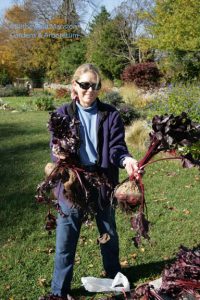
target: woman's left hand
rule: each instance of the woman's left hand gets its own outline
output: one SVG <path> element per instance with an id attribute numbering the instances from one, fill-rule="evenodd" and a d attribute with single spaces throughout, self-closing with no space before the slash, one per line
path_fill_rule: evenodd
<path id="1" fill-rule="evenodd" d="M 138 166 L 138 161 L 135 159 L 131 157 L 125 157 L 124 162 L 123 160 L 123 165 L 125 168 L 130 178 L 132 176 L 137 180 L 139 179 Z"/>

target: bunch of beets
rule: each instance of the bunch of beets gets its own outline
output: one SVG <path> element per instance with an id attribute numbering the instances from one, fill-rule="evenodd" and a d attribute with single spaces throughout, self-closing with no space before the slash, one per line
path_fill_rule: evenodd
<path id="1" fill-rule="evenodd" d="M 148 230 L 149 232 L 149 222 L 145 216 L 145 202 L 144 187 L 142 179 L 145 167 L 154 162 L 166 159 L 181 159 L 183 167 L 188 168 L 195 166 L 200 167 L 200 125 L 194 122 L 183 112 L 180 116 L 168 115 L 155 116 L 152 121 L 152 130 L 150 134 L 150 145 L 144 157 L 139 161 L 138 166 L 140 171 L 138 180 L 132 177 L 125 180 L 126 187 L 125 192 L 119 192 L 120 186 L 116 188 L 113 194 L 119 204 L 123 204 L 123 208 L 128 212 L 133 212 L 137 207 L 139 211 L 131 217 L 131 223 L 132 227 L 136 232 L 136 236 L 132 239 L 137 248 L 142 237 L 149 239 Z M 43 182 L 38 185 L 36 198 L 38 202 L 49 204 L 49 211 L 47 216 L 46 229 L 50 231 L 56 226 L 56 218 L 51 214 L 50 207 L 54 206 L 62 216 L 64 215 L 57 200 L 52 199 L 52 190 L 62 182 L 65 187 L 64 192 L 67 198 L 72 202 L 75 207 L 79 207 L 83 209 L 84 213 L 83 219 L 86 220 L 94 216 L 97 204 L 94 195 L 96 189 L 100 189 L 102 185 L 106 185 L 108 190 L 112 190 L 112 186 L 108 181 L 104 174 L 98 172 L 92 173 L 88 172 L 81 167 L 77 153 L 80 143 L 78 131 L 79 121 L 75 120 L 69 120 L 67 116 L 63 116 L 53 111 L 48 124 L 48 128 L 52 134 L 52 148 L 57 150 L 52 152 L 59 154 L 51 171 Z M 160 152 L 167 152 L 173 155 L 152 161 L 153 157 Z M 180 153 L 179 148 L 187 150 Z M 191 150 L 195 144 L 195 151 Z M 129 187 L 132 191 L 127 193 Z"/>
<path id="2" fill-rule="evenodd" d="M 127 178 L 120 185 L 116 187 L 114 194 L 120 204 L 126 212 L 131 213 L 137 208 L 138 208 L 137 212 L 131 218 L 131 226 L 136 231 L 136 235 L 133 239 L 134 244 L 137 248 L 140 243 L 142 237 L 149 239 L 148 230 L 149 232 L 149 222 L 145 217 L 145 209 L 146 207 L 145 202 L 144 187 L 142 179 L 145 167 L 152 163 L 162 160 L 174 159 L 178 159 L 182 161 L 182 166 L 185 168 L 190 168 L 195 166 L 200 168 L 200 124 L 191 121 L 191 120 L 184 111 L 180 116 L 174 116 L 173 114 L 169 115 L 154 116 L 152 123 L 152 130 L 150 134 L 150 145 L 144 157 L 139 161 L 138 166 L 140 171 L 138 180 L 131 178 Z M 166 152 L 171 155 L 152 161 L 152 157 L 161 152 Z"/>
<path id="3" fill-rule="evenodd" d="M 51 212 L 51 207 L 53 207 L 63 216 L 65 216 L 53 192 L 55 188 L 59 186 L 61 182 L 65 188 L 59 192 L 63 192 L 67 199 L 72 202 L 73 206 L 76 207 L 82 208 L 83 212 L 83 222 L 95 216 L 97 204 L 95 194 L 96 189 L 100 189 L 104 185 L 111 189 L 111 186 L 104 174 L 97 172 L 89 172 L 82 168 L 77 155 L 77 150 L 80 144 L 78 132 L 79 121 L 74 119 L 73 120 L 69 120 L 68 116 L 62 116 L 56 112 L 52 112 L 48 124 L 48 128 L 52 135 L 52 152 L 55 163 L 48 163 L 45 168 L 45 172 L 48 169 L 45 180 L 38 185 L 36 198 L 37 202 L 46 204 L 50 207 L 46 219 L 46 225 L 45 227 L 49 232 L 56 227 L 56 218 Z"/>
<path id="4" fill-rule="evenodd" d="M 149 222 L 145 216 L 145 202 L 144 187 L 142 179 L 145 167 L 152 163 L 162 160 L 171 159 L 180 159 L 183 167 L 190 168 L 195 166 L 200 168 L 200 124 L 193 122 L 184 112 L 178 116 L 171 115 L 155 116 L 152 121 L 152 130 L 150 134 L 150 143 L 147 151 L 143 158 L 139 161 L 138 165 L 140 173 L 137 180 L 133 177 L 127 179 L 120 185 L 116 187 L 113 194 L 121 206 L 128 212 L 135 212 L 135 207 L 139 210 L 131 218 L 131 222 L 132 228 L 136 231 L 136 235 L 133 239 L 135 246 L 138 247 L 142 237 L 149 239 Z M 51 165 L 50 172 L 42 183 L 38 185 L 36 198 L 39 203 L 46 203 L 49 207 L 49 211 L 46 217 L 46 229 L 50 232 L 56 225 L 56 218 L 51 213 L 50 209 L 53 205 L 61 215 L 65 215 L 62 211 L 58 201 L 52 196 L 52 192 L 61 182 L 65 188 L 64 192 L 75 207 L 79 207 L 83 209 L 83 219 L 87 220 L 95 215 L 96 204 L 96 199 L 94 196 L 94 191 L 101 188 L 102 185 L 106 185 L 111 191 L 113 188 L 104 175 L 99 172 L 92 173 L 88 172 L 81 167 L 77 153 L 80 143 L 78 132 L 79 121 L 75 120 L 69 120 L 67 116 L 62 116 L 53 111 L 48 124 L 48 128 L 52 134 L 52 144 L 53 154 L 58 154 L 54 164 Z M 128 299 L 138 300 L 140 299 L 163 300 L 166 296 L 175 299 L 182 299 L 186 297 L 193 299 L 200 299 L 200 246 L 191 250 L 181 246 L 176 260 L 172 265 L 165 268 L 162 274 L 162 285 L 158 292 L 148 284 L 141 285 L 124 298 Z M 151 159 L 160 152 L 166 152 L 172 155 L 155 160 Z M 125 182 L 125 191 L 123 195 L 121 187 Z M 111 297 L 106 300 L 112 300 L 116 297 Z"/>
<path id="5" fill-rule="evenodd" d="M 175 262 L 170 265 L 166 266 L 162 273 L 162 280 L 161 287 L 157 290 L 154 289 L 154 286 L 147 283 L 139 286 L 128 294 L 124 295 L 124 299 L 137 300 L 150 300 L 183 299 L 200 300 L 200 245 L 192 249 L 189 249 L 183 246 L 181 246 L 178 253 L 177 253 Z M 118 297 L 112 296 L 113 297 L 108 297 L 102 300 L 116 300 Z"/>

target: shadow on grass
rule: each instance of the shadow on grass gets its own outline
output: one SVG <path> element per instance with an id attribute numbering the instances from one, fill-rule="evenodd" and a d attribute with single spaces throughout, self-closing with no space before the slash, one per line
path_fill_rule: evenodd
<path id="1" fill-rule="evenodd" d="M 168 259 L 170 260 L 150 262 L 150 263 L 145 264 L 141 264 L 136 266 L 130 266 L 132 267 L 122 269 L 122 273 L 126 276 L 131 284 L 131 289 L 135 288 L 134 282 L 135 283 L 139 281 L 143 282 L 147 282 L 152 281 L 146 278 L 152 278 L 152 280 L 157 277 L 161 277 L 161 274 L 163 270 L 167 264 L 171 264 L 174 260 L 175 259 Z M 96 295 L 98 295 L 96 293 L 92 293 L 85 290 L 84 287 L 79 287 L 81 288 L 77 288 L 73 289 L 73 292 L 74 296 L 78 296 L 78 297 L 82 296 L 87 298 L 88 299 L 92 299 Z M 106 297 L 111 293 L 105 293 L 103 297 L 100 299 L 106 299 Z M 120 298 L 120 295 L 116 297 L 116 299 Z"/>
<path id="2" fill-rule="evenodd" d="M 19 145 L 14 145 L 11 147 L 6 148 L 6 152 L 4 149 L 0 149 L 0 161 L 3 165 L 4 162 L 6 168 L 8 168 L 8 163 L 13 164 L 13 158 L 20 158 L 21 162 L 23 162 L 23 159 L 24 155 L 27 162 L 27 159 L 26 155 L 31 153 L 29 152 L 39 152 L 42 150 L 43 150 L 47 151 L 49 148 L 49 142 L 47 141 L 45 141 L 31 142 L 31 135 L 30 137 L 30 141 L 29 143 L 25 142 L 25 144 Z M 29 162 L 31 163 L 31 158 L 30 156 Z M 13 157 L 10 156 L 11 152 L 13 155 Z M 38 157 L 38 163 L 39 161 L 40 157 L 39 159 Z"/>
<path id="3" fill-rule="evenodd" d="M 33 126 L 31 126 L 31 129 L 29 126 L 25 126 L 23 122 L 20 126 L 19 123 L 15 123 L 11 122 L 13 123 L 1 124 L 0 125 L 0 137 L 1 141 L 4 139 L 6 139 L 18 136 L 22 136 L 28 134 L 39 134 L 44 133 L 45 129 L 45 127 L 43 128 L 33 128 Z"/>
<path id="4" fill-rule="evenodd" d="M 41 163 L 41 155 L 44 161 L 50 159 L 50 153 L 48 156 L 48 150 L 49 148 L 48 141 L 34 141 L 30 133 L 30 141 L 26 140 L 24 144 L 14 144 L 5 150 L 1 148 L 0 155 L 0 187 L 1 191 L 0 198 L 0 225 L 2 224 L 0 231 L 1 240 L 5 240 L 9 235 L 10 233 L 14 232 L 13 228 L 15 227 L 25 226 L 24 220 L 33 220 L 38 221 L 30 215 L 36 213 L 40 206 L 36 204 L 35 197 L 37 186 L 43 179 L 44 173 L 43 169 L 45 164 Z"/>
<path id="5" fill-rule="evenodd" d="M 0 186 L 2 185 L 1 192 L 4 188 L 6 193 L 9 189 L 9 186 L 11 186 L 17 182 L 24 180 L 30 182 L 31 178 L 27 178 L 28 174 L 33 167 L 38 163 L 38 168 L 41 168 L 41 153 L 48 153 L 49 144 L 45 141 L 31 142 L 31 136 L 30 138 L 30 143 L 26 143 L 21 145 L 14 145 L 10 147 L 5 150 L 4 149 L 0 150 L 0 164 L 1 168 L 0 173 Z M 46 159 L 50 158 L 50 154 L 49 154 Z M 7 180 L 6 185 L 2 184 Z"/>
<path id="6" fill-rule="evenodd" d="M 19 187 L 19 190 L 13 193 L 9 193 L 5 195 L 0 203 L 0 212 L 1 210 L 0 219 L 0 240 L 2 244 L 5 241 L 11 236 L 15 237 L 16 230 L 22 230 L 19 228 L 24 228 L 24 238 L 30 234 L 31 230 L 31 226 L 35 227 L 35 222 L 38 226 L 38 218 L 41 219 L 39 215 L 44 213 L 38 203 L 36 203 L 34 190 L 29 192 L 25 191 L 21 192 Z"/>
<path id="7" fill-rule="evenodd" d="M 173 259 L 168 259 L 170 260 L 167 260 L 151 262 L 150 263 L 137 265 L 122 269 L 122 273 L 126 276 L 131 284 L 132 285 L 135 283 L 133 282 L 137 282 L 140 280 L 148 278 L 152 278 L 152 280 L 159 276 L 161 276 L 161 273 L 165 266 L 173 261 Z M 132 288 L 134 286 L 131 286 L 131 287 Z"/>

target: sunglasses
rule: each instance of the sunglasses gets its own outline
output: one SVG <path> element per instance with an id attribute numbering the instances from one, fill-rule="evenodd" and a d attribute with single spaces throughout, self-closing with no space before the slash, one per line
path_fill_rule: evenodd
<path id="1" fill-rule="evenodd" d="M 96 83 L 84 82 L 80 82 L 76 81 L 76 82 L 82 89 L 87 90 L 91 87 L 93 91 L 94 90 L 99 90 L 101 87 L 101 83 L 97 84 Z"/>

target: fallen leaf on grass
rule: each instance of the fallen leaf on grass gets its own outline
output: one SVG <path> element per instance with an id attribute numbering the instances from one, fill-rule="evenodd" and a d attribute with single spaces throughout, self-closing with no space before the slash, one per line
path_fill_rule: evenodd
<path id="1" fill-rule="evenodd" d="M 6 285 L 5 288 L 5 290 L 9 290 L 11 287 L 11 285 Z"/>
<path id="2" fill-rule="evenodd" d="M 101 274 L 102 277 L 106 277 L 106 272 L 104 271 L 102 271 Z"/>
<path id="3" fill-rule="evenodd" d="M 190 188 L 194 186 L 191 184 L 189 185 L 185 185 L 185 188 Z"/>
<path id="4" fill-rule="evenodd" d="M 93 229 L 95 226 L 94 227 L 94 222 L 89 220 L 87 221 L 83 224 L 87 227 L 89 227 Z"/>
<path id="5" fill-rule="evenodd" d="M 130 253 L 130 257 L 133 259 L 134 259 L 138 256 L 137 255 L 136 253 L 132 253 L 131 255 Z"/>
<path id="6" fill-rule="evenodd" d="M 168 172 L 167 175 L 168 177 L 172 177 L 177 176 L 177 173 L 175 172 Z"/>
<path id="7" fill-rule="evenodd" d="M 122 260 L 124 261 L 120 261 L 120 265 L 123 267 L 125 267 L 129 265 L 128 261 L 126 260 Z"/>
<path id="8" fill-rule="evenodd" d="M 166 261 L 170 259 L 170 257 L 169 256 L 165 256 L 162 258 Z"/>
<path id="9" fill-rule="evenodd" d="M 79 239 L 79 241 L 80 245 L 84 245 L 82 246 L 87 245 L 87 238 L 85 236 L 81 236 Z"/>
<path id="10" fill-rule="evenodd" d="M 55 249 L 53 248 L 48 248 L 44 250 L 45 253 L 50 254 L 54 253 L 55 251 Z"/>
<path id="11" fill-rule="evenodd" d="M 172 220 L 178 222 L 176 221 L 180 222 L 184 222 L 185 220 L 181 218 L 177 217 L 173 217 L 175 218 L 172 218 Z"/>
<path id="12" fill-rule="evenodd" d="M 183 212 L 185 215 L 189 215 L 191 213 L 188 209 L 184 209 Z"/>
<path id="13" fill-rule="evenodd" d="M 177 210 L 176 207 L 170 206 L 165 205 L 164 208 L 169 210 L 176 211 Z"/>
<path id="14" fill-rule="evenodd" d="M 157 202 L 167 201 L 167 198 L 153 198 L 155 199 L 152 201 Z"/>
<path id="15" fill-rule="evenodd" d="M 200 181 L 200 177 L 199 176 L 195 176 L 195 181 Z"/>
<path id="16" fill-rule="evenodd" d="M 46 278 L 43 278 L 39 277 L 38 280 L 38 285 L 42 287 L 44 287 L 46 284 Z"/>
<path id="17" fill-rule="evenodd" d="M 81 258 L 78 256 L 75 257 L 75 262 L 76 264 L 80 264 Z"/>
<path id="18" fill-rule="evenodd" d="M 154 171 L 150 174 L 153 175 L 154 175 L 158 173 L 158 171 Z"/>
<path id="19" fill-rule="evenodd" d="M 103 244 L 107 243 L 110 239 L 110 235 L 107 233 L 102 234 L 100 237 L 97 238 L 97 244 Z"/>
<path id="20" fill-rule="evenodd" d="M 49 248 L 48 251 L 49 254 L 53 253 L 55 250 L 54 248 Z"/>

